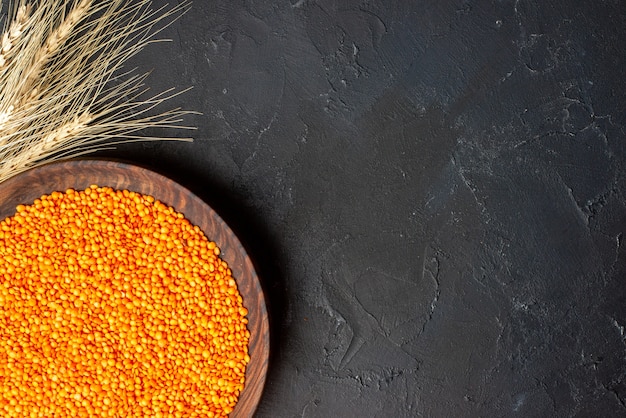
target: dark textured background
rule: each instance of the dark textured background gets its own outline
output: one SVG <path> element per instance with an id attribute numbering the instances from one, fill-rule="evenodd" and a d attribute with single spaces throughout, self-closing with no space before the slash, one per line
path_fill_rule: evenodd
<path id="1" fill-rule="evenodd" d="M 174 103 L 203 114 L 186 120 L 197 127 L 193 142 L 125 146 L 104 155 L 127 159 L 169 175 L 208 201 L 239 234 L 259 268 L 271 312 L 272 354 L 266 389 L 257 413 L 259 417 L 566 416 L 626 416 L 626 253 L 621 245 L 626 224 L 626 111 L 626 6 L 620 1 L 503 0 L 499 1 L 269 1 L 196 0 L 191 11 L 164 33 L 173 43 L 153 45 L 137 60 L 141 69 L 154 69 L 148 84 L 154 89 L 194 87 Z"/>

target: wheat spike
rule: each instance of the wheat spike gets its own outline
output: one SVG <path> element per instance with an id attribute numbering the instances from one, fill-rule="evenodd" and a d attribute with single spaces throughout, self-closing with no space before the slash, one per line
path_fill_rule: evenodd
<path id="1" fill-rule="evenodd" d="M 19 39 L 26 24 L 30 11 L 30 5 L 20 5 L 17 10 L 16 16 L 5 33 L 2 36 L 0 43 L 0 71 L 6 66 L 6 61 L 10 57 L 12 48 L 15 42 Z"/>
<path id="2" fill-rule="evenodd" d="M 36 82 L 40 76 L 41 68 L 42 70 L 50 59 L 65 43 L 79 22 L 86 17 L 92 0 L 83 0 L 75 5 L 67 16 L 48 36 L 44 43 L 36 52 L 32 63 L 26 73 L 26 80 L 22 87 L 23 90 L 20 95 L 25 102 L 31 100 L 40 92 L 36 86 Z"/>
<path id="3" fill-rule="evenodd" d="M 183 3 L 173 8 L 152 10 L 150 0 L 41 0 L 32 4 L 24 0 L 17 0 L 7 20 L 6 28 L 0 39 L 0 182 L 18 173 L 43 163 L 68 158 L 97 150 L 115 143 L 127 141 L 169 139 L 169 138 L 140 136 L 140 131 L 149 128 L 188 128 L 182 124 L 183 116 L 194 113 L 178 109 L 154 113 L 167 99 L 179 94 L 169 90 L 149 97 L 144 82 L 147 77 L 125 69 L 124 64 L 154 40 L 154 36 L 188 9 L 188 3 Z"/>

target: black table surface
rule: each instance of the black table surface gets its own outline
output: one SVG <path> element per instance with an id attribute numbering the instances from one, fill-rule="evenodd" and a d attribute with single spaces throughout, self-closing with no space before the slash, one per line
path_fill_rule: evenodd
<path id="1" fill-rule="evenodd" d="M 626 7 L 619 1 L 494 0 L 484 1 L 196 0 L 189 12 L 160 35 L 174 41 L 150 46 L 135 62 L 141 71 L 153 70 L 147 82 L 152 90 L 193 88 L 170 103 L 202 114 L 188 117 L 186 123 L 197 127 L 193 143 L 170 142 L 125 145 L 98 155 L 119 158 L 159 171 L 192 190 L 216 209 L 241 238 L 258 268 L 268 300 L 272 334 L 271 357 L 265 390 L 257 412 L 257 417 L 626 416 L 626 252 L 622 247 L 626 222 Z M 163 135 L 185 135 L 189 132 L 157 131 Z"/>

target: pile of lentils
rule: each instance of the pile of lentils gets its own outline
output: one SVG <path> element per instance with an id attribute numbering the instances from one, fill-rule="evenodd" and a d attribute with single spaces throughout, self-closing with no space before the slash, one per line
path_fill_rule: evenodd
<path id="1" fill-rule="evenodd" d="M 17 206 L 15 215 L 0 222 L 0 416 L 79 417 L 209 417 L 226 416 L 232 411 L 244 386 L 244 372 L 249 361 L 248 346 L 247 312 L 228 266 L 219 256 L 221 249 L 181 214 L 150 196 L 95 185 L 81 191 L 69 190 L 42 196 L 31 204 Z"/>

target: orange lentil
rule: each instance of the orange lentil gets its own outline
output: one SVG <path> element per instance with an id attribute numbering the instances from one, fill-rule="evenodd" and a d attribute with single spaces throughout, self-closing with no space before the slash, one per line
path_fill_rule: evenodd
<path id="1" fill-rule="evenodd" d="M 83 191 L 67 190 L 42 196 L 31 205 L 17 205 L 15 216 L 0 221 L 0 319 L 0 416 L 156 416 L 226 416 L 232 411 L 244 386 L 250 333 L 246 328 L 248 311 L 243 305 L 230 269 L 219 257 L 220 248 L 179 213 L 150 196 L 93 185 Z"/>

